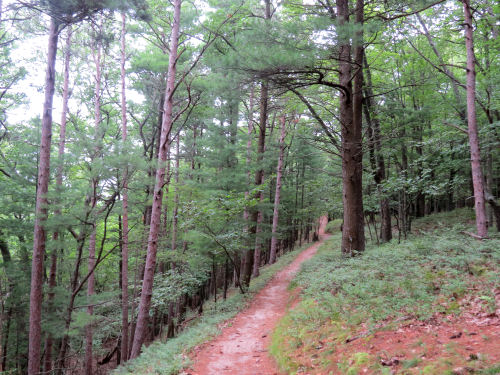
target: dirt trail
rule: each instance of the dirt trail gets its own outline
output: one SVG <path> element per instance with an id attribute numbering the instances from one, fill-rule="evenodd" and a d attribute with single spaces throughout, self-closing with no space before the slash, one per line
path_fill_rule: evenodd
<path id="1" fill-rule="evenodd" d="M 287 289 L 288 285 L 304 261 L 312 257 L 325 238 L 324 232 L 326 217 L 320 219 L 320 233 L 321 241 L 315 243 L 299 255 L 289 266 L 277 273 L 264 289 L 259 292 L 248 307 L 229 322 L 223 330 L 222 334 L 212 341 L 203 345 L 196 350 L 193 356 L 194 364 L 185 374 L 194 375 L 219 375 L 223 374 L 234 375 L 279 375 L 276 364 L 267 352 L 270 342 L 270 334 L 280 319 L 285 315 L 291 294 Z"/>

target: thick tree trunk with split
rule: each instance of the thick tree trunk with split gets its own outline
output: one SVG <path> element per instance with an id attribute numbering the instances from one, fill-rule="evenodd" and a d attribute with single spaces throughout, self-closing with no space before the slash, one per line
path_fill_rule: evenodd
<path id="1" fill-rule="evenodd" d="M 354 40 L 354 71 L 351 56 L 351 45 L 348 38 L 339 38 L 339 80 L 344 89 L 340 92 L 340 114 L 342 145 L 342 169 L 344 218 L 341 249 L 343 254 L 352 255 L 358 251 L 363 251 L 365 247 L 362 187 L 362 81 L 363 45 L 363 31 L 358 31 Z M 337 11 L 340 28 L 349 24 L 349 0 L 337 0 Z M 356 23 L 363 24 L 363 0 L 358 0 L 356 4 Z M 354 72 L 354 89 L 353 90 L 352 77 Z"/>

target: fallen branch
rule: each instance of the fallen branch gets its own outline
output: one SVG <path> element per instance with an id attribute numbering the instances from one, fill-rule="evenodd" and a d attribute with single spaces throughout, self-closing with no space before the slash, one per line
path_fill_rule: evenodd
<path id="1" fill-rule="evenodd" d="M 197 314 L 199 315 L 196 315 L 183 321 L 181 325 L 182 326 L 182 330 L 184 330 L 188 323 L 202 316 L 200 315 L 202 314 Z"/>
<path id="2" fill-rule="evenodd" d="M 472 237 L 479 240 L 483 240 L 487 238 L 485 237 L 483 237 L 471 232 L 465 231 L 461 231 L 460 233 L 471 236 Z"/>
<path id="3" fill-rule="evenodd" d="M 350 337 L 345 340 L 345 343 L 349 343 L 361 338 L 363 338 L 369 336 L 374 333 L 375 333 L 375 331 L 386 327 L 391 324 L 396 323 L 398 323 L 407 320 L 411 318 L 410 316 L 405 316 L 398 318 L 385 324 L 381 324 L 377 325 L 372 329 L 355 336 Z"/>

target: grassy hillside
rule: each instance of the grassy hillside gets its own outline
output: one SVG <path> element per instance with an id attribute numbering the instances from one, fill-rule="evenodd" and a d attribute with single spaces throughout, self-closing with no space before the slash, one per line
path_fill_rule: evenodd
<path id="1" fill-rule="evenodd" d="M 355 258 L 342 258 L 339 253 L 339 235 L 332 236 L 320 249 L 318 255 L 306 263 L 291 285 L 302 289 L 302 301 L 281 321 L 273 336 L 272 353 L 285 373 L 330 374 L 434 374 L 500 373 L 500 254 L 500 236 L 492 232 L 492 239 L 479 241 L 461 232 L 472 230 L 472 211 L 458 210 L 451 213 L 434 215 L 415 222 L 414 234 L 398 245 L 396 241 L 380 246 L 370 246 L 363 255 Z"/>

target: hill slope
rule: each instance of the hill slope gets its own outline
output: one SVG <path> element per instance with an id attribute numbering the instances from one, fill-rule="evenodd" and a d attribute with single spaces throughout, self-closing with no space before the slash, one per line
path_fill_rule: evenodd
<path id="1" fill-rule="evenodd" d="M 318 256 L 307 262 L 292 284 L 302 289 L 302 302 L 282 320 L 273 336 L 272 353 L 285 373 L 331 374 L 435 374 L 500 373 L 500 237 L 494 233 L 491 240 L 479 241 L 461 232 L 470 230 L 471 211 L 461 210 L 452 213 L 435 215 L 415 223 L 415 234 L 399 245 L 396 241 L 380 246 L 371 246 L 361 257 L 342 259 L 338 249 L 339 237 L 334 235 L 319 251 Z"/>

